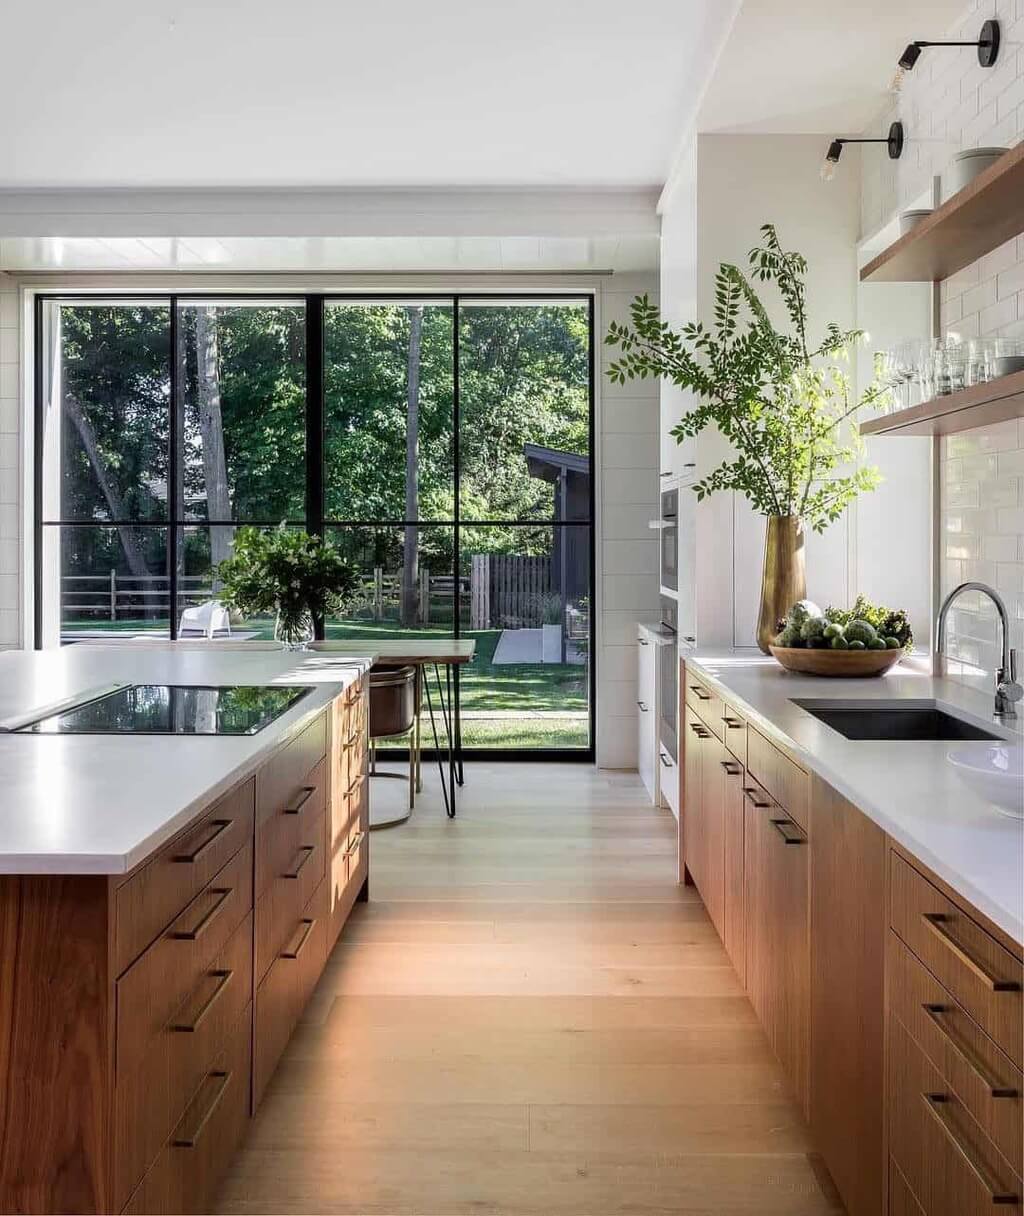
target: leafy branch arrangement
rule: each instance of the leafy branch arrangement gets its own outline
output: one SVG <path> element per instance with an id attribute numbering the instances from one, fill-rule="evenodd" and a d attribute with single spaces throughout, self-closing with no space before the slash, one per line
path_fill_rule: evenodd
<path id="1" fill-rule="evenodd" d="M 820 344 L 812 348 L 807 339 L 806 261 L 799 253 L 783 251 L 773 224 L 761 227 L 762 242 L 749 252 L 750 278 L 733 264 L 721 264 L 715 279 L 715 318 L 713 328 L 694 321 L 674 332 L 645 294 L 631 305 L 632 326 L 611 323 L 605 342 L 623 352 L 607 373 L 614 384 L 657 375 L 697 395 L 699 402 L 671 432 L 678 442 L 696 435 L 712 424 L 730 441 L 735 453 L 693 486 L 699 500 L 722 490 L 739 491 L 765 516 L 797 516 L 817 532 L 823 532 L 861 492 L 873 489 L 881 482 L 878 470 L 868 465 L 838 476 L 836 470 L 857 460 L 864 448 L 854 421 L 857 409 L 884 401 L 891 390 L 877 375 L 859 399 L 854 398 L 846 369 L 851 349 L 864 337 L 860 330 L 844 331 L 830 322 Z M 776 287 L 791 325 L 787 333 L 775 328 L 750 279 Z"/>
<path id="2" fill-rule="evenodd" d="M 217 594 L 221 602 L 246 617 L 274 611 L 278 614 L 280 636 L 289 639 L 300 634 L 304 624 L 312 618 L 338 611 L 351 599 L 358 582 L 358 573 L 333 544 L 299 530 L 282 526 L 267 532 L 253 527 L 241 527 L 235 534 L 233 555 L 218 565 L 215 575 L 221 584 Z"/>

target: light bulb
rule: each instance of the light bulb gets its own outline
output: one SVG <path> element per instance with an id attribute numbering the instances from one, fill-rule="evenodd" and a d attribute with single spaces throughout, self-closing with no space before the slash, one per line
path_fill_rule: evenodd
<path id="1" fill-rule="evenodd" d="M 830 159 L 826 158 L 821 167 L 820 174 L 821 180 L 825 182 L 832 181 L 834 177 L 836 162 Z"/>
<path id="2" fill-rule="evenodd" d="M 906 71 L 902 66 L 898 66 L 894 73 L 889 87 L 889 91 L 892 95 L 897 96 L 901 93 L 906 73 Z"/>

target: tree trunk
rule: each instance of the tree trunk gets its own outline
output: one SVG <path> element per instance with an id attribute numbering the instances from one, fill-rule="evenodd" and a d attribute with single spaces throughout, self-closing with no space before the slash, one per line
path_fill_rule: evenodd
<path id="1" fill-rule="evenodd" d="M 407 415 L 406 448 L 405 511 L 404 556 L 401 585 L 401 625 L 406 628 L 416 627 L 418 612 L 418 528 L 410 522 L 418 520 L 418 449 L 420 362 L 423 314 L 423 307 L 409 308 L 410 326 L 407 371 Z"/>
<path id="2" fill-rule="evenodd" d="M 219 520 L 231 520 L 232 513 L 225 454 L 219 372 L 218 327 L 215 307 L 197 307 L 196 312 L 197 375 L 197 402 L 207 503 L 207 518 Z M 217 527 L 210 530 L 211 563 L 214 568 L 231 555 L 234 527 Z"/>
<path id="3" fill-rule="evenodd" d="M 93 470 L 112 519 L 123 520 L 127 518 L 127 512 L 119 491 L 108 475 L 92 425 L 75 396 L 66 390 L 63 394 L 63 406 L 65 415 L 73 422 Z M 136 530 L 130 526 L 120 525 L 117 530 L 128 567 L 133 576 L 148 576 L 150 572 L 142 549 L 138 542 Z"/>

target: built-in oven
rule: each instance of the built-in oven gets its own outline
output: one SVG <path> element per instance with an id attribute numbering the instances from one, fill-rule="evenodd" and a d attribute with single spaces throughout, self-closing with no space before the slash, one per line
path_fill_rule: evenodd
<path id="1" fill-rule="evenodd" d="M 679 490 L 665 490 L 661 495 L 660 526 L 660 579 L 662 587 L 673 591 L 678 589 L 678 516 Z"/>
<path id="2" fill-rule="evenodd" d="M 679 665 L 678 649 L 676 643 L 678 623 L 678 609 L 676 601 L 669 597 L 661 596 L 661 618 L 659 632 L 670 637 L 669 643 L 658 647 L 660 698 L 658 721 L 658 736 L 661 745 L 674 760 L 677 755 L 678 675 Z"/>

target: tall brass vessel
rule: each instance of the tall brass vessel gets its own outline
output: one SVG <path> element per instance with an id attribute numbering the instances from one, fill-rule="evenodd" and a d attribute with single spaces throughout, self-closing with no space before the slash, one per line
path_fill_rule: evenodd
<path id="1" fill-rule="evenodd" d="M 779 621 L 784 618 L 793 604 L 806 597 L 804 530 L 800 516 L 769 516 L 767 521 L 760 607 L 757 630 L 757 642 L 763 653 L 769 653 L 769 646 L 778 632 Z"/>

